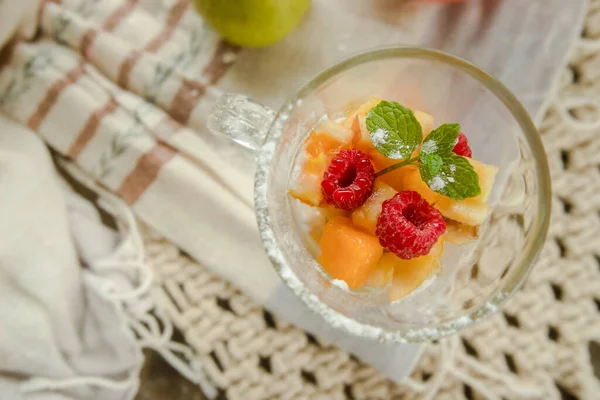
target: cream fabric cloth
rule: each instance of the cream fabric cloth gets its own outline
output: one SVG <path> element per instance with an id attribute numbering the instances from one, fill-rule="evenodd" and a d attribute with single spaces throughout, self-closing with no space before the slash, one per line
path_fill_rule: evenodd
<path id="1" fill-rule="evenodd" d="M 125 244 L 116 255 L 115 235 L 102 227 L 95 209 L 73 194 L 68 194 L 55 172 L 47 149 L 36 133 L 0 115 L 0 219 L 3 223 L 0 227 L 0 291 L 3 300 L 0 305 L 0 397 L 4 399 L 131 399 L 137 391 L 139 370 L 142 362 L 141 353 L 126 325 L 123 305 L 111 298 L 111 293 L 131 290 L 137 279 L 115 271 L 132 250 Z"/>
<path id="2" fill-rule="evenodd" d="M 39 5 L 41 0 L 21 0 L 17 1 L 5 0 L 0 0 L 0 17 L 2 22 L 0 25 L 0 49 L 15 35 L 29 38 L 32 37 L 37 27 L 37 18 L 39 10 Z"/>
<path id="3" fill-rule="evenodd" d="M 268 49 L 244 52 L 223 42 L 203 25 L 186 0 L 168 2 L 113 0 L 65 0 L 60 3 L 46 2 L 41 15 L 42 40 L 17 45 L 7 66 L 0 73 L 0 110 L 38 133 L 50 147 L 77 163 L 89 176 L 117 194 L 146 222 L 202 263 L 236 285 L 256 300 L 302 327 L 334 338 L 343 347 L 378 366 L 393 379 L 402 379 L 416 355 L 416 348 L 366 343 L 333 332 L 289 295 L 267 260 L 258 237 L 252 207 L 252 177 L 249 156 L 232 145 L 207 134 L 204 128 L 205 113 L 215 95 L 221 93 L 212 86 L 224 76 L 221 85 L 228 90 L 244 91 L 271 106 L 277 106 L 293 86 L 340 57 L 378 44 L 431 43 L 462 53 L 507 80 L 534 116 L 540 115 L 544 100 L 556 79 L 571 40 L 575 37 L 583 18 L 585 1 L 540 0 L 473 1 L 466 5 L 443 6 L 380 1 L 372 8 L 365 8 L 364 2 L 316 1 L 304 24 L 286 40 Z"/>
<path id="4" fill-rule="evenodd" d="M 0 303 L 0 398 L 13 400 L 28 399 L 74 400 L 79 399 L 133 399 L 139 387 L 139 373 L 143 363 L 142 347 L 153 348 L 192 381 L 209 391 L 201 370 L 194 364 L 191 352 L 187 347 L 171 341 L 173 327 L 161 308 L 156 306 L 152 272 L 146 263 L 143 244 L 133 215 L 128 207 L 119 199 L 88 181 L 74 166 L 59 160 L 64 167 L 96 193 L 98 205 L 118 223 L 117 231 L 103 225 L 97 207 L 76 193 L 56 174 L 47 148 L 34 132 L 0 115 L 0 213 L 3 223 L 0 229 L 0 288 L 4 301 Z"/>

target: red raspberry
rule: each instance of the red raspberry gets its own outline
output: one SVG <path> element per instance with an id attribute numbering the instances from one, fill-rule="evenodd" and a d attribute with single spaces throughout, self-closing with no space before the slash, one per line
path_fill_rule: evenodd
<path id="1" fill-rule="evenodd" d="M 331 162 L 324 175 L 321 185 L 326 202 L 335 206 L 336 208 L 344 210 L 351 210 L 359 207 L 364 203 L 371 193 L 374 179 L 374 169 L 368 156 L 359 150 L 341 150 Z"/>
<path id="2" fill-rule="evenodd" d="M 382 204 L 382 211 L 378 219 L 376 233 L 382 246 L 403 259 L 410 259 L 421 256 L 427 255 L 446 229 L 446 224 L 440 212 L 428 204 L 416 191 L 402 191 Z"/>
<path id="3" fill-rule="evenodd" d="M 453 152 L 458 155 L 471 158 L 472 156 L 472 151 L 470 147 L 469 146 L 467 138 L 463 133 L 459 133 L 457 142 L 453 149 Z"/>

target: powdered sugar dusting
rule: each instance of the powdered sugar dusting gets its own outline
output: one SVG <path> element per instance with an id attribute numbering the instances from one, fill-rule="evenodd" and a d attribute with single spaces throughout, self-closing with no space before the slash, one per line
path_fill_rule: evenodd
<path id="1" fill-rule="evenodd" d="M 402 158 L 402 155 L 400 151 L 398 150 L 394 150 L 388 154 L 388 158 L 394 159 L 398 159 Z"/>
<path id="2" fill-rule="evenodd" d="M 432 139 L 425 141 L 422 146 L 421 151 L 426 154 L 432 154 L 436 152 L 437 150 L 437 143 Z"/>
<path id="3" fill-rule="evenodd" d="M 404 158 L 404 153 L 410 150 L 410 147 L 406 145 L 403 145 L 399 147 L 399 148 L 392 151 L 388 154 L 387 155 L 388 158 L 393 159 L 400 159 Z"/>
<path id="4" fill-rule="evenodd" d="M 373 132 L 372 132 L 370 136 L 374 146 L 377 147 L 384 145 L 387 140 L 388 132 L 387 130 L 380 128 Z"/>
<path id="5" fill-rule="evenodd" d="M 434 176 L 433 178 L 428 181 L 428 186 L 434 191 L 438 191 L 445 187 L 447 183 L 441 176 Z"/>

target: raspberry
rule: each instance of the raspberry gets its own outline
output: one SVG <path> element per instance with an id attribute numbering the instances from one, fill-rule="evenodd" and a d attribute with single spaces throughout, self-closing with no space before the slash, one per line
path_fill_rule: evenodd
<path id="1" fill-rule="evenodd" d="M 472 151 L 470 147 L 469 146 L 467 138 L 463 133 L 459 133 L 457 142 L 453 149 L 453 152 L 458 155 L 471 158 L 472 156 Z"/>
<path id="2" fill-rule="evenodd" d="M 332 161 L 325 173 L 321 185 L 326 202 L 341 210 L 351 210 L 357 208 L 363 204 L 372 192 L 374 177 L 374 169 L 368 156 L 360 151 L 351 149 L 340 151 Z"/>
<path id="3" fill-rule="evenodd" d="M 427 203 L 416 191 L 402 191 L 382 204 L 382 211 L 378 219 L 376 233 L 382 246 L 403 259 L 410 259 L 428 254 L 433 246 L 446 229 L 446 224 L 440 212 Z"/>

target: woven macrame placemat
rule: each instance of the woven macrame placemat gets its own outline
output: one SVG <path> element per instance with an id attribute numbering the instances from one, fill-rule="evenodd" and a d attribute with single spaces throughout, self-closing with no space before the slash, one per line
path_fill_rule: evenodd
<path id="1" fill-rule="evenodd" d="M 148 261 L 155 271 L 169 315 L 201 362 L 209 379 L 218 389 L 220 398 L 235 399 L 301 398 L 352 399 L 600 399 L 600 186 L 600 0 L 594 0 L 591 5 L 584 31 L 573 51 L 540 129 L 549 158 L 553 183 L 553 211 L 549 237 L 538 263 L 525 286 L 507 305 L 503 311 L 456 336 L 426 345 L 419 363 L 409 379 L 402 385 L 392 383 L 375 370 L 333 345 L 325 343 L 266 311 L 228 283 L 182 254 L 174 245 L 148 229 L 144 230 Z"/>

